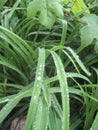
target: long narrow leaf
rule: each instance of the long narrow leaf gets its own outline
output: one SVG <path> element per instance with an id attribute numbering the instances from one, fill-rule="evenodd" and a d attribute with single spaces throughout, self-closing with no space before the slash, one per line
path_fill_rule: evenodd
<path id="1" fill-rule="evenodd" d="M 97 130 L 98 128 L 98 111 L 94 121 L 90 130 Z"/>
<path id="2" fill-rule="evenodd" d="M 51 53 L 53 57 L 55 64 L 57 72 L 57 74 L 60 84 L 61 89 L 62 101 L 63 114 L 62 121 L 62 130 L 69 130 L 69 95 L 67 81 L 67 77 L 62 63 L 60 58 L 55 52 L 51 51 Z"/>
<path id="3" fill-rule="evenodd" d="M 44 49 L 39 49 L 39 55 L 37 68 L 36 72 L 36 76 L 33 90 L 32 95 L 31 101 L 30 102 L 30 106 L 28 112 L 27 118 L 24 130 L 28 130 L 27 129 L 29 130 L 32 126 L 33 121 L 34 122 L 35 117 L 38 106 L 39 99 L 41 91 L 42 86 L 43 84 L 42 85 L 43 79 L 44 68 L 45 62 L 45 53 Z"/>

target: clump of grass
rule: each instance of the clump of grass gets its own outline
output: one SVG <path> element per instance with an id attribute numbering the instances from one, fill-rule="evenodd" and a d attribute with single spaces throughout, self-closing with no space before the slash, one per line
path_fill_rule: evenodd
<path id="1" fill-rule="evenodd" d="M 10 2 L 6 0 L 5 3 L 2 3 L 0 25 L 0 110 L 0 129 L 5 130 L 10 128 L 10 126 L 14 119 L 19 118 L 26 117 L 26 120 L 24 128 L 26 130 L 66 130 L 77 130 L 81 129 L 83 130 L 87 130 L 91 129 L 96 130 L 98 129 L 97 123 L 97 97 L 98 93 L 97 89 L 98 83 L 97 79 L 98 75 L 98 69 L 97 65 L 98 61 L 98 57 L 97 48 L 93 45 L 98 43 L 93 39 L 92 43 L 88 43 L 89 39 L 86 39 L 88 44 L 82 47 L 83 35 L 81 38 L 81 30 L 86 27 L 87 29 L 87 24 L 84 25 L 83 16 L 84 14 L 86 18 L 92 19 L 93 16 L 96 20 L 98 16 L 88 14 L 87 16 L 82 10 L 77 14 L 73 14 L 73 12 L 67 12 L 69 14 L 61 19 L 57 18 L 55 19 L 55 23 L 51 26 L 51 29 L 48 28 L 41 23 L 38 17 L 34 17 L 29 20 L 26 15 L 27 11 L 28 1 L 24 0 L 10 1 Z M 93 1 L 87 1 L 87 5 L 89 3 L 91 9 L 96 15 L 98 14 L 95 10 L 95 6 L 91 8 L 90 2 Z M 66 12 L 69 8 L 68 3 L 65 5 L 60 5 Z M 95 33 L 92 32 L 94 38 L 96 38 Z M 93 24 L 98 24 L 95 20 Z M 91 24 L 89 28 L 94 28 Z M 90 19 L 87 19 L 88 24 Z M 90 34 L 84 34 L 89 36 Z"/>

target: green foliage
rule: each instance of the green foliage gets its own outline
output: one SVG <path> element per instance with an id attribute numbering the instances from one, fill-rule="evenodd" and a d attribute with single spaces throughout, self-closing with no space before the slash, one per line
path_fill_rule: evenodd
<path id="1" fill-rule="evenodd" d="M 2 10 L 4 5 L 7 1 L 8 0 L 2 0 L 4 1 L 0 0 L 0 10 Z"/>
<path id="2" fill-rule="evenodd" d="M 26 122 L 24 128 L 26 130 L 81 130 L 91 130 L 89 129 L 97 130 L 98 106 L 98 50 L 97 46 L 98 40 L 97 36 L 98 34 L 98 11 L 96 10 L 97 6 L 97 2 L 91 0 L 79 1 L 74 1 L 68 0 L 64 1 L 58 0 L 16 0 L 9 0 L 7 1 L 1 1 L 0 27 L 0 129 L 5 130 L 10 129 L 11 124 L 14 119 L 18 117 L 21 118 L 26 117 Z M 89 10 L 86 9 L 88 6 Z"/>
<path id="3" fill-rule="evenodd" d="M 63 16 L 63 9 L 60 3 L 60 0 L 55 0 L 57 1 L 53 0 L 48 1 L 46 0 L 35 0 L 31 2 L 30 2 L 27 9 L 27 14 L 28 18 L 32 18 L 37 15 L 38 15 L 40 23 L 48 28 L 51 28 L 54 23 L 55 22 L 57 17 L 60 18 L 64 17 Z"/>
<path id="4" fill-rule="evenodd" d="M 93 130 L 97 130 L 98 128 L 98 112 L 94 121 L 91 129 Z"/>
<path id="5" fill-rule="evenodd" d="M 63 2 L 64 4 L 71 3 L 71 11 L 75 14 L 82 12 L 84 10 L 85 13 L 90 14 L 90 11 L 88 10 L 86 5 L 83 0 L 63 0 Z"/>
<path id="6" fill-rule="evenodd" d="M 91 15 L 87 15 L 82 18 L 83 23 L 87 24 L 84 26 L 83 25 L 83 29 L 82 27 L 80 31 L 81 31 L 81 47 L 84 48 L 91 44 L 95 38 L 96 41 L 95 46 L 95 50 L 98 54 L 98 17 L 96 15 L 92 14 Z"/>

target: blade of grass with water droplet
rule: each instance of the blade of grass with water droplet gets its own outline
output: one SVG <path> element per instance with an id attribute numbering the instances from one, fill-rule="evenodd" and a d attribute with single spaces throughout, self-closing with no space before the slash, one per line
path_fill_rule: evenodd
<path id="1" fill-rule="evenodd" d="M 67 52 L 63 50 L 63 51 L 68 57 L 73 64 L 76 69 L 78 73 L 80 73 L 78 68 L 73 59 Z"/>
<path id="2" fill-rule="evenodd" d="M 51 105 L 50 92 L 49 89 L 50 88 L 49 85 L 44 85 L 42 86 L 43 94 L 44 98 L 49 108 Z"/>
<path id="3" fill-rule="evenodd" d="M 70 78 L 80 78 L 90 83 L 92 82 L 85 76 L 79 73 L 80 74 L 76 73 L 67 73 L 67 77 Z"/>
<path id="4" fill-rule="evenodd" d="M 51 106 L 53 107 L 60 119 L 62 119 L 62 110 L 60 105 L 56 97 L 52 92 L 51 95 Z M 60 92 L 61 92 L 61 91 L 60 90 Z"/>
<path id="5" fill-rule="evenodd" d="M 85 73 L 90 76 L 91 74 L 90 73 L 86 68 L 79 58 L 77 54 L 69 47 L 65 47 L 65 49 L 69 51 L 72 55 L 78 64 Z"/>
<path id="6" fill-rule="evenodd" d="M 35 83 L 34 83 L 32 95 L 29 108 L 26 122 L 24 130 L 30 129 L 32 127 L 32 123 L 33 123 L 35 118 L 38 106 L 39 99 L 40 97 L 41 90 L 43 83 L 42 85 L 43 79 L 44 70 L 45 60 L 45 50 L 43 49 L 39 49 L 39 55 L 37 68 L 36 73 Z"/>
<path id="7" fill-rule="evenodd" d="M 32 90 L 28 90 L 28 88 L 26 91 L 24 87 L 24 90 L 20 92 L 19 93 L 14 95 L 11 97 L 10 98 L 10 99 L 6 105 L 1 109 L 0 114 L 0 125 L 8 115 L 19 102 L 22 98 L 27 97 L 31 91 Z"/>
<path id="8" fill-rule="evenodd" d="M 57 72 L 57 74 L 60 84 L 61 89 L 62 101 L 63 114 L 62 121 L 62 130 L 69 130 L 69 95 L 67 81 L 67 77 L 65 72 L 64 67 L 60 58 L 55 52 L 51 51 L 51 53 L 53 57 L 55 64 Z"/>
<path id="9" fill-rule="evenodd" d="M 50 83 L 58 80 L 58 77 L 56 76 L 49 78 L 45 80 L 45 84 L 49 84 Z"/>
<path id="10" fill-rule="evenodd" d="M 32 130 L 36 129 L 37 130 L 47 130 L 48 123 L 49 117 L 49 108 L 45 101 L 43 97 L 40 97 L 38 105 L 37 113 L 35 119 L 35 121 L 33 125 Z"/>

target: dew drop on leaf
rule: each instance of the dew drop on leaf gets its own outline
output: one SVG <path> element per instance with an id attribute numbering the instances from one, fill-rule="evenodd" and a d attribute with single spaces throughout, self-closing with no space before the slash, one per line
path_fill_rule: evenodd
<path id="1" fill-rule="evenodd" d="M 38 75 L 37 80 L 41 80 L 41 77 L 39 76 Z"/>

